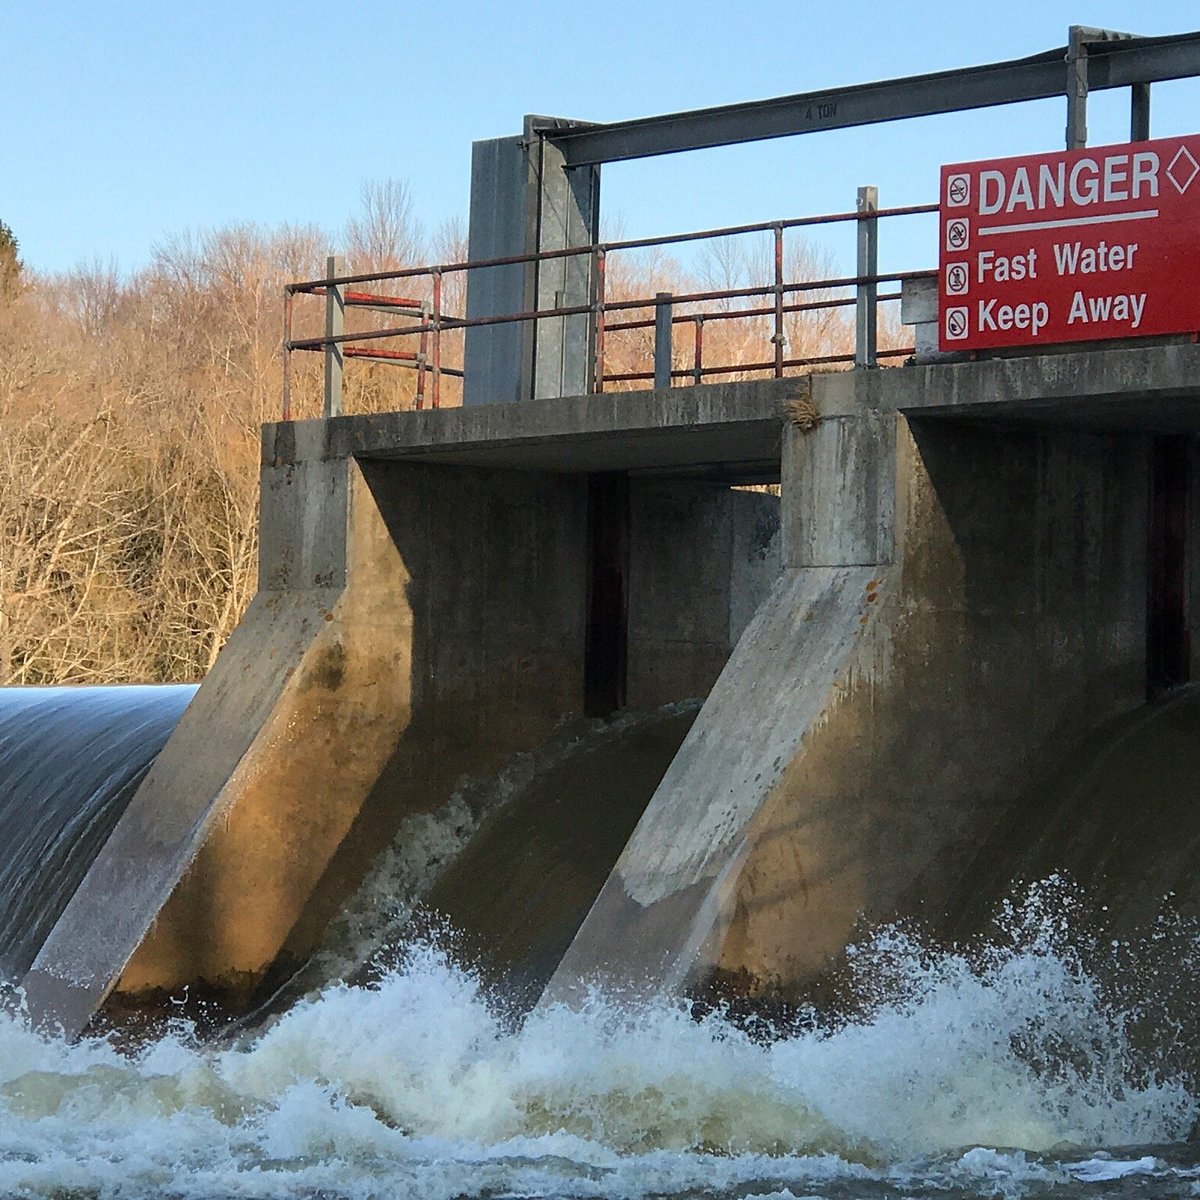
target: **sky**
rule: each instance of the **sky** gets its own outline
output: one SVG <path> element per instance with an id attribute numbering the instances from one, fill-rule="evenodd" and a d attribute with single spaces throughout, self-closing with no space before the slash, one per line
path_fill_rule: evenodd
<path id="1" fill-rule="evenodd" d="M 466 220 L 471 141 L 520 132 L 525 112 L 604 122 L 1022 57 L 1063 45 L 1072 22 L 1145 34 L 1184 32 L 1200 27 L 1196 0 L 1064 0 L 841 2 L 609 0 L 605 4 L 467 0 L 325 0 L 86 0 L 0 0 L 0 218 L 13 228 L 28 266 L 49 273 L 101 262 L 131 273 L 150 262 L 155 245 L 172 236 L 244 222 L 316 224 L 335 238 L 369 180 L 406 180 L 417 216 L 429 231 L 453 216 Z M 877 184 L 883 207 L 934 201 L 939 164 L 1054 149 L 1062 146 L 1066 102 L 1047 102 L 777 140 L 603 167 L 603 236 L 633 237 L 852 209 L 858 185 Z M 1200 131 L 1200 79 L 1155 86 L 1151 136 Z M 905 231 L 881 235 L 883 269 L 931 266 L 936 256 L 932 223 L 909 220 Z M 1127 137 L 1128 93 L 1094 93 L 1088 115 L 1092 145 Z"/>

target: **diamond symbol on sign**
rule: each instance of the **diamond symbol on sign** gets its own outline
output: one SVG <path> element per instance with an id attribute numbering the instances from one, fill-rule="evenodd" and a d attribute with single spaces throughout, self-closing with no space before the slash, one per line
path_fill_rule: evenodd
<path id="1" fill-rule="evenodd" d="M 1184 193 L 1200 171 L 1200 166 L 1186 147 L 1181 146 L 1171 161 L 1166 172 L 1167 176 L 1180 194 Z"/>

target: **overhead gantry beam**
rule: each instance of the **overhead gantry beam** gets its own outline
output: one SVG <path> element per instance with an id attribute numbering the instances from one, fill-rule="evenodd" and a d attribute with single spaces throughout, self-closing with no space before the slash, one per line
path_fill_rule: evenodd
<path id="1" fill-rule="evenodd" d="M 562 150 L 567 168 L 620 161 L 839 128 L 1067 96 L 1070 46 L 1027 58 L 872 83 L 558 131 L 546 131 L 546 136 Z M 1137 88 L 1154 82 L 1200 75 L 1200 31 L 1162 37 L 1132 37 L 1102 30 L 1080 29 L 1086 49 L 1087 91 L 1127 87 Z M 1144 103 L 1144 93 L 1138 93 L 1134 104 Z"/>

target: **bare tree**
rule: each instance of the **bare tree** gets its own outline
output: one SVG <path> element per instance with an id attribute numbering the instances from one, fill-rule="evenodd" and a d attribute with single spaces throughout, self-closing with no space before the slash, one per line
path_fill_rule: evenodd
<path id="1" fill-rule="evenodd" d="M 422 255 L 424 241 L 420 226 L 414 215 L 410 188 L 405 181 L 394 179 L 365 181 L 360 192 L 360 213 L 346 222 L 343 240 L 345 254 L 356 272 L 397 270 L 415 265 Z"/>

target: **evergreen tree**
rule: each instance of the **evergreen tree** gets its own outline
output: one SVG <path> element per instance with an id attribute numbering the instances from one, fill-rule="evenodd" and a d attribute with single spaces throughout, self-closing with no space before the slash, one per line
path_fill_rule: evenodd
<path id="1" fill-rule="evenodd" d="M 11 229 L 4 221 L 0 219 L 0 296 L 10 295 L 16 291 L 19 282 L 22 266 L 18 256 L 19 244 Z"/>

